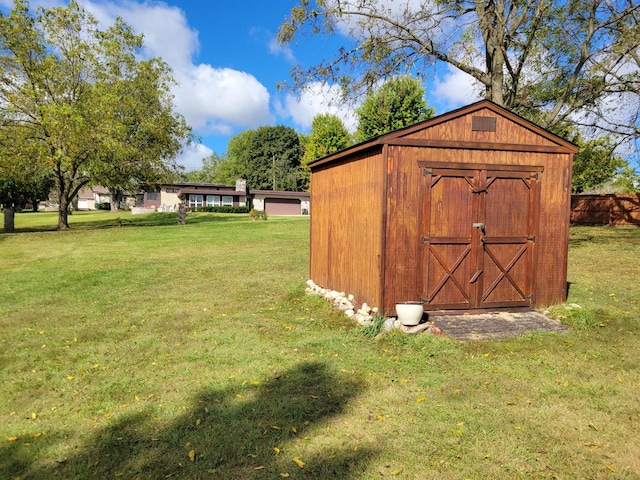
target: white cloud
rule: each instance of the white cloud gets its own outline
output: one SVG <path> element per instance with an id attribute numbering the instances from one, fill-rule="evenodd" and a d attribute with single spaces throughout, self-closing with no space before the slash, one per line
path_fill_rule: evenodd
<path id="1" fill-rule="evenodd" d="M 255 77 L 247 73 L 227 68 L 214 68 L 210 65 L 200 64 L 188 70 L 176 72 L 175 76 L 180 86 L 174 90 L 176 109 L 184 115 L 187 121 L 197 131 L 203 134 L 230 134 L 234 126 L 253 127 L 273 122 L 273 118 L 269 110 L 270 93 Z"/>
<path id="2" fill-rule="evenodd" d="M 477 83 L 475 79 L 469 75 L 451 66 L 447 66 L 445 73 L 436 75 L 433 88 L 427 95 L 435 102 L 446 105 L 447 108 L 452 109 L 472 103 L 480 99 L 481 95 L 477 87 Z"/>
<path id="3" fill-rule="evenodd" d="M 202 168 L 202 159 L 203 159 L 209 156 L 214 152 L 210 148 L 202 144 L 193 144 L 184 150 L 177 158 L 177 163 L 184 166 L 187 171 L 198 170 Z"/>
<path id="4" fill-rule="evenodd" d="M 192 61 L 199 49 L 198 32 L 190 28 L 183 10 L 160 2 L 140 2 L 125 0 L 117 3 L 94 1 L 86 1 L 82 4 L 105 25 L 110 25 L 118 15 L 137 32 L 143 33 L 145 52 L 149 57 L 161 57 L 172 69 L 177 85 L 173 90 L 176 109 L 194 129 L 196 133 L 203 135 L 216 134 L 228 135 L 237 127 L 253 127 L 274 121 L 269 109 L 270 96 L 268 90 L 251 74 L 227 68 L 219 68 L 206 64 L 196 64 Z"/>
<path id="5" fill-rule="evenodd" d="M 175 70 L 188 69 L 192 67 L 191 58 L 199 51 L 198 32 L 189 27 L 186 16 L 181 9 L 159 2 L 138 2 L 130 0 L 125 0 L 121 2 L 95 1 L 84 0 L 80 3 L 101 22 L 103 28 L 112 24 L 116 17 L 120 17 L 138 33 L 143 33 L 146 54 L 150 57 L 160 57 Z"/>
<path id="6" fill-rule="evenodd" d="M 299 97 L 291 94 L 286 94 L 283 102 L 277 106 L 280 114 L 285 117 L 290 117 L 297 126 L 305 130 L 309 130 L 314 117 L 318 114 L 325 113 L 330 113 L 339 117 L 344 123 L 346 127 L 350 132 L 354 132 L 357 126 L 357 119 L 354 106 L 345 104 L 340 99 L 340 87 L 336 85 L 329 85 L 318 82 L 313 82 L 306 87 L 301 93 Z"/>
<path id="7" fill-rule="evenodd" d="M 286 45 L 282 45 L 274 36 L 268 42 L 268 48 L 270 53 L 281 56 L 289 62 L 294 63 L 296 62 L 295 56 L 290 46 Z"/>

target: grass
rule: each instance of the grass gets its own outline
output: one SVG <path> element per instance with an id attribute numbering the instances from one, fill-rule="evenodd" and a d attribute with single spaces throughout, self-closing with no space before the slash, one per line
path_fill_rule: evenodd
<path id="1" fill-rule="evenodd" d="M 271 217 L 268 221 L 252 221 L 245 215 L 189 214 L 186 226 L 179 226 L 174 214 L 131 215 L 102 212 L 71 215 L 71 231 L 57 232 L 55 214 L 21 214 L 16 217 L 17 233 L 0 234 L 0 381 L 0 478 L 41 479 L 127 478 L 248 479 L 298 478 L 317 479 L 612 478 L 640 479 L 640 283 L 640 228 L 578 227 L 571 230 L 568 303 L 578 303 L 582 308 L 553 307 L 550 312 L 572 326 L 569 334 L 540 334 L 501 341 L 462 343 L 431 336 L 410 336 L 394 332 L 371 338 L 322 300 L 303 294 L 308 265 L 308 218 Z"/>

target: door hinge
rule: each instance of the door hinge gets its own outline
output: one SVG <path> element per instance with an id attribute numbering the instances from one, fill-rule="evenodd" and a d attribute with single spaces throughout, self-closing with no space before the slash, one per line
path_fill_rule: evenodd
<path id="1" fill-rule="evenodd" d="M 419 300 L 424 303 L 430 303 L 431 300 L 421 297 L 420 296 Z"/>
<path id="2" fill-rule="evenodd" d="M 420 243 L 423 244 L 429 242 L 430 242 L 431 239 L 423 236 L 421 236 L 420 239 Z"/>
<path id="3" fill-rule="evenodd" d="M 423 176 L 431 175 L 432 173 L 432 169 L 430 168 L 423 168 L 422 171 Z"/>
<path id="4" fill-rule="evenodd" d="M 534 236 L 530 236 L 532 237 L 527 237 L 527 240 L 533 242 L 535 242 L 535 238 L 537 237 Z"/>
<path id="5" fill-rule="evenodd" d="M 528 294 L 530 295 L 525 296 L 525 299 L 532 303 L 533 303 L 534 295 L 532 294 Z"/>
<path id="6" fill-rule="evenodd" d="M 539 178 L 539 173 L 536 172 L 531 174 L 531 178 L 532 178 L 536 180 L 540 179 Z"/>

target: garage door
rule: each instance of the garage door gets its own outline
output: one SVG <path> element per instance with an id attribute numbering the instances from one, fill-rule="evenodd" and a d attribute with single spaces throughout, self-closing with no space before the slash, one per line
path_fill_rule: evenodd
<path id="1" fill-rule="evenodd" d="M 265 201 L 265 210 L 268 215 L 301 215 L 301 201 L 298 199 L 267 198 L 266 198 Z"/>

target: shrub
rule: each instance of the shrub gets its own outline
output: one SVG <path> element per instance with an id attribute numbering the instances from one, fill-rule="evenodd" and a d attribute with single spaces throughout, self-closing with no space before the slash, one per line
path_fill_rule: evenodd
<path id="1" fill-rule="evenodd" d="M 111 206 L 110 202 L 104 202 L 102 203 L 98 202 L 96 203 L 95 204 L 95 208 L 98 210 L 105 210 L 109 211 L 111 210 Z"/>
<path id="2" fill-rule="evenodd" d="M 251 219 L 254 220 L 262 219 L 263 220 L 267 220 L 267 216 L 266 211 L 262 210 L 260 210 L 253 208 L 249 213 Z"/>

